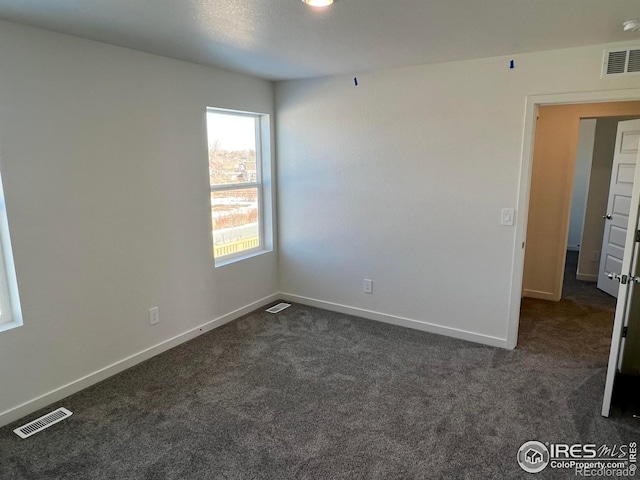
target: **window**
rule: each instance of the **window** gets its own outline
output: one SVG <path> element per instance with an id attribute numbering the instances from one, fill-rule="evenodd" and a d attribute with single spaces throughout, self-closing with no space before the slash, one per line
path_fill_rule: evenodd
<path id="1" fill-rule="evenodd" d="M 0 181 L 0 331 L 7 330 L 22 325 L 22 318 L 15 271 L 8 226 L 4 196 L 1 178 Z"/>
<path id="2" fill-rule="evenodd" d="M 265 179 L 270 178 L 269 163 L 269 120 L 267 115 L 230 111 L 207 108 L 207 121 L 211 213 L 212 220 L 213 252 L 216 266 L 269 250 L 271 226 L 264 221 L 270 218 L 270 195 L 265 186 Z"/>

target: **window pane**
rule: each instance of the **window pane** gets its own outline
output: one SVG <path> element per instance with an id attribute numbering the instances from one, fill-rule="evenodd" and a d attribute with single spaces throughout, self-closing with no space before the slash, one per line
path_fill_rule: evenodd
<path id="1" fill-rule="evenodd" d="M 214 246 L 214 257 L 217 258 L 260 247 L 258 201 L 259 195 L 258 188 L 245 188 L 243 189 L 211 192 L 211 204 Z"/>
<path id="2" fill-rule="evenodd" d="M 233 184 L 251 182 L 257 182 L 256 145 L 256 117 L 218 113 L 207 111 L 210 185 Z"/>
<path id="3" fill-rule="evenodd" d="M 2 186 L 2 182 L 0 180 L 0 331 L 4 331 L 22 325 L 22 320 L 19 297 L 12 254 L 6 208 Z"/>

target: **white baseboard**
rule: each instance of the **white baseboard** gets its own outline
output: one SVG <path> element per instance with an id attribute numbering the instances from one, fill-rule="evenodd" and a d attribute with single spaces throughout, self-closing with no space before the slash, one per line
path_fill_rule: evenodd
<path id="1" fill-rule="evenodd" d="M 597 282 L 598 278 L 598 275 L 586 274 L 577 273 L 576 275 L 576 279 L 579 280 L 584 281 Z"/>
<path id="2" fill-rule="evenodd" d="M 256 301 L 248 305 L 228 313 L 213 320 L 132 355 L 92 373 L 67 384 L 6 411 L 0 413 L 0 428 L 25 416 L 110 377 L 185 342 L 234 320 L 254 310 L 281 298 L 277 293 Z"/>
<path id="3" fill-rule="evenodd" d="M 523 289 L 523 297 L 526 297 L 539 299 L 553 301 L 559 301 L 561 298 L 556 298 L 554 294 L 549 292 L 537 291 L 538 290 Z"/>
<path id="4" fill-rule="evenodd" d="M 506 339 L 490 336 L 430 323 L 407 318 L 349 306 L 286 293 L 281 293 L 279 297 L 283 300 L 290 301 L 323 309 L 356 316 L 368 319 L 432 333 L 465 340 L 487 345 L 504 348 L 508 348 Z"/>

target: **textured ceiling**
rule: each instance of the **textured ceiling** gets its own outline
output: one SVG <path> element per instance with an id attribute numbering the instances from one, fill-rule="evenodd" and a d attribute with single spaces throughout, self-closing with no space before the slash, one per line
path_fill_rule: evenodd
<path id="1" fill-rule="evenodd" d="M 242 72 L 273 80 L 297 78 L 375 70 L 385 68 L 512 54 L 601 43 L 640 39 L 640 33 L 623 33 L 621 24 L 625 20 L 640 17 L 640 0 L 336 0 L 333 6 L 323 9 L 315 9 L 295 0 L 0 0 L 0 18 L 165 56 Z"/>

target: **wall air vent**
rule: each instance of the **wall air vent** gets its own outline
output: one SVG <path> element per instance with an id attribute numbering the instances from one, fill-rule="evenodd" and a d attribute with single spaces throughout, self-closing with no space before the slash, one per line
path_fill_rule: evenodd
<path id="1" fill-rule="evenodd" d="M 633 47 L 635 48 L 605 50 L 604 56 L 602 77 L 612 76 L 635 75 L 640 74 L 640 47 Z"/>
<path id="2" fill-rule="evenodd" d="M 638 49 L 634 49 L 629 51 L 627 70 L 628 73 L 640 73 L 640 48 Z"/>

